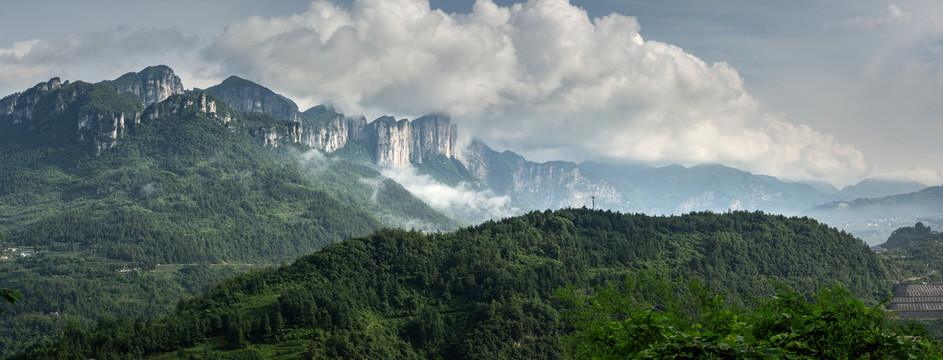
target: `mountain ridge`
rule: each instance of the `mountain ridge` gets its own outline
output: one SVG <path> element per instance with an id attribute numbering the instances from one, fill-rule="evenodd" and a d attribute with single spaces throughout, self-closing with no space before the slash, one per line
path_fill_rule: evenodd
<path id="1" fill-rule="evenodd" d="M 565 161 L 533 162 L 509 150 L 498 153 L 476 138 L 464 145 L 458 143 L 458 128 L 447 114 L 430 114 L 410 120 L 383 116 L 369 122 L 364 116 L 350 116 L 340 113 L 326 105 L 318 105 L 301 112 L 292 100 L 250 80 L 232 76 L 204 91 L 218 96 L 235 110 L 266 113 L 286 122 L 268 124 L 251 130 L 263 137 L 265 145 L 275 147 L 285 144 L 301 144 L 330 153 L 336 153 L 352 161 L 377 168 L 411 166 L 451 186 L 464 183 L 475 189 L 492 191 L 499 196 L 508 196 L 519 209 L 556 209 L 566 207 L 592 206 L 628 212 L 641 212 L 653 214 L 679 214 L 692 211 L 762 210 L 786 214 L 798 214 L 805 210 L 828 202 L 849 200 L 848 195 L 872 195 L 910 189 L 917 184 L 865 181 L 839 190 L 830 185 L 787 182 L 770 176 L 755 174 L 717 164 L 701 164 L 689 167 L 679 166 L 618 165 L 587 162 L 579 164 Z M 167 66 L 154 66 L 104 83 L 122 92 L 139 97 L 145 102 L 156 94 L 181 92 L 178 79 Z M 138 122 L 140 114 L 93 114 L 86 128 L 99 130 L 94 135 L 99 153 L 114 146 L 120 137 L 124 122 Z M 126 85 L 143 78 L 154 78 L 152 91 L 135 90 Z M 0 112 L 13 113 L 10 101 L 0 102 Z M 18 114 L 30 114 L 33 109 L 18 105 Z M 47 82 L 43 87 L 58 86 L 58 79 Z"/>

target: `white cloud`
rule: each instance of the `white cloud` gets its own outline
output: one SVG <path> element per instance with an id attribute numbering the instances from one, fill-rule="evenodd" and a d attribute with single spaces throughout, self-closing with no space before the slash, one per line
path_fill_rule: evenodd
<path id="1" fill-rule="evenodd" d="M 889 171 L 878 171 L 870 175 L 869 178 L 898 181 L 916 181 L 924 184 L 933 185 L 939 185 L 943 179 L 943 168 L 935 170 L 923 167 L 914 166 L 906 169 Z"/>
<path id="2" fill-rule="evenodd" d="M 466 183 L 461 183 L 457 186 L 453 187 L 440 183 L 428 175 L 418 174 L 414 168 L 409 166 L 382 169 L 382 175 L 395 181 L 401 185 L 432 208 L 454 218 L 476 223 L 489 219 L 498 219 L 518 215 L 520 210 L 512 206 L 509 196 L 498 196 L 489 190 L 481 191 L 473 189 Z"/>
<path id="3" fill-rule="evenodd" d="M 745 90 L 739 73 L 725 63 L 708 63 L 674 45 L 642 39 L 636 18 L 613 14 L 591 20 L 586 12 L 564 0 L 535 0 L 503 8 L 488 0 L 477 0 L 471 14 L 448 14 L 431 8 L 425 0 L 358 0 L 347 10 L 323 1 L 314 1 L 306 12 L 286 17 L 266 18 L 254 17 L 232 25 L 203 52 L 204 59 L 218 63 L 221 73 L 233 73 L 275 84 L 280 90 L 302 99 L 332 102 L 341 109 L 353 113 L 378 109 L 398 114 L 412 115 L 447 110 L 465 131 L 499 147 L 571 160 L 604 157 L 626 160 L 692 163 L 719 162 L 757 172 L 793 178 L 840 181 L 861 175 L 867 168 L 858 150 L 805 126 L 783 122 L 780 115 L 767 113 Z M 908 15 L 901 11 L 890 15 L 904 18 Z"/>

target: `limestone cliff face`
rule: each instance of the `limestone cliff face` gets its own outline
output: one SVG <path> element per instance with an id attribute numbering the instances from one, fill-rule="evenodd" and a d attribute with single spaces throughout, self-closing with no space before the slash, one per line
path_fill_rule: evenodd
<path id="1" fill-rule="evenodd" d="M 161 102 L 148 107 L 144 112 L 143 117 L 149 120 L 154 120 L 164 115 L 180 113 L 188 109 L 192 109 L 201 112 L 223 124 L 227 124 L 232 120 L 233 116 L 232 112 L 227 108 L 223 108 L 218 105 L 215 99 L 210 97 L 204 92 L 195 92 L 190 94 L 174 96 L 167 99 Z"/>
<path id="2" fill-rule="evenodd" d="M 184 90 L 180 78 L 175 75 L 172 69 L 164 65 L 153 66 L 148 67 L 137 73 L 127 73 L 116 79 L 111 81 L 103 81 L 102 83 L 110 86 L 120 93 L 130 93 L 140 98 L 144 105 L 148 105 L 163 101 L 173 95 L 183 94 Z"/>
<path id="3" fill-rule="evenodd" d="M 124 112 L 113 113 L 89 111 L 80 113 L 78 117 L 77 130 L 79 141 L 84 141 L 87 139 L 92 141 L 96 155 L 100 155 L 102 151 L 110 149 L 117 145 L 118 141 L 124 134 L 126 127 L 126 117 Z M 141 112 L 134 112 L 127 120 L 134 123 L 140 123 Z"/>
<path id="4" fill-rule="evenodd" d="M 411 121 L 403 119 L 398 121 L 391 117 L 387 116 L 379 118 L 363 127 L 362 134 L 358 131 L 349 131 L 351 138 L 370 150 L 376 164 L 383 166 L 402 166 L 410 164 L 420 164 L 430 156 L 439 155 L 454 159 L 456 155 L 455 147 L 457 130 L 455 126 L 450 123 L 450 119 L 447 115 L 439 114 L 432 114 Z"/>
<path id="5" fill-rule="evenodd" d="M 282 144 L 289 143 L 300 143 L 302 138 L 301 124 L 296 122 L 291 122 L 283 124 L 263 127 L 251 128 L 250 133 L 262 139 L 265 146 L 274 147 L 278 147 Z"/>
<path id="6" fill-rule="evenodd" d="M 458 159 L 469 171 L 472 175 L 480 180 L 498 195 L 509 195 L 516 206 L 533 209 L 555 209 L 565 207 L 592 207 L 594 195 L 596 208 L 622 208 L 631 206 L 632 202 L 612 184 L 605 180 L 584 172 L 575 163 L 559 161 L 540 163 L 529 161 L 519 155 L 509 151 L 498 153 L 482 142 L 475 140 L 460 153 Z"/>
<path id="7" fill-rule="evenodd" d="M 8 115 L 13 124 L 25 123 L 31 130 L 39 128 L 47 129 L 58 126 L 67 126 L 73 128 L 78 142 L 91 142 L 96 155 L 115 146 L 118 140 L 123 134 L 127 121 L 136 123 L 140 121 L 140 105 L 132 103 L 118 103 L 97 102 L 88 94 L 102 91 L 101 85 L 93 85 L 81 82 L 72 85 L 67 81 L 62 83 L 59 78 L 53 78 L 47 82 L 39 84 L 23 92 L 6 97 L 0 101 L 0 115 Z M 67 122 L 49 123 L 49 118 L 61 118 Z M 75 125 L 64 125 L 73 120 Z"/>
<path id="8" fill-rule="evenodd" d="M 0 115 L 11 115 L 14 123 L 20 123 L 26 120 L 32 120 L 37 106 L 45 94 L 45 92 L 57 89 L 64 85 L 69 85 L 69 80 L 62 84 L 59 77 L 55 77 L 46 82 L 42 82 L 27 90 L 22 92 L 7 96 L 0 100 Z"/>
<path id="9" fill-rule="evenodd" d="M 422 163 L 424 155 L 433 154 L 443 155 L 447 157 L 455 157 L 455 140 L 457 137 L 457 128 L 450 123 L 450 116 L 442 114 L 430 114 L 411 121 L 412 140 L 411 138 L 410 161 L 413 163 Z"/>
<path id="10" fill-rule="evenodd" d="M 302 121 L 302 134 L 300 142 L 313 148 L 321 149 L 327 152 L 333 152 L 347 145 L 348 142 L 352 142 L 362 144 L 366 142 L 364 130 L 367 124 L 366 120 L 363 116 L 355 118 L 346 116 L 332 111 L 324 111 L 317 115 L 317 119 L 306 119 Z M 307 116 L 312 112 L 306 112 Z"/>
<path id="11" fill-rule="evenodd" d="M 374 145 L 374 159 L 377 164 L 383 166 L 402 166 L 410 163 L 410 150 L 412 146 L 412 134 L 410 128 L 410 122 L 407 120 L 396 121 L 394 117 L 384 116 L 369 124 L 367 128 L 370 133 L 370 137 L 373 141 L 368 145 Z"/>
<path id="12" fill-rule="evenodd" d="M 412 121 L 404 120 L 397 121 L 390 117 L 382 117 L 368 124 L 364 117 L 350 117 L 335 111 L 328 106 L 318 105 L 300 114 L 295 103 L 265 87 L 251 81 L 232 76 L 221 83 L 205 90 L 217 96 L 235 110 L 265 113 L 294 124 L 257 129 L 257 134 L 263 137 L 266 144 L 276 147 L 278 142 L 296 142 L 331 153 L 353 142 L 366 149 L 376 164 L 383 166 L 403 166 L 411 163 L 420 164 L 431 156 L 456 157 L 457 127 L 451 124 L 450 116 L 443 114 L 430 114 Z"/>
<path id="13" fill-rule="evenodd" d="M 289 99 L 253 82 L 235 76 L 231 76 L 219 84 L 204 90 L 218 97 L 232 108 L 239 111 L 268 113 L 279 119 L 299 122 L 300 116 L 297 105 Z"/>

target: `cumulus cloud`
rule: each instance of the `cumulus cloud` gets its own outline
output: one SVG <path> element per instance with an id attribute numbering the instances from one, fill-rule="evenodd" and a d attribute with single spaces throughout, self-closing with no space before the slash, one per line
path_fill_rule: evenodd
<path id="1" fill-rule="evenodd" d="M 476 223 L 489 219 L 498 219 L 513 216 L 519 214 L 520 210 L 512 206 L 509 196 L 498 196 L 489 190 L 481 191 L 473 189 L 466 182 L 454 187 L 438 182 L 428 175 L 418 174 L 414 168 L 410 166 L 386 168 L 380 174 L 397 182 L 428 205 L 450 217 Z"/>
<path id="2" fill-rule="evenodd" d="M 861 152 L 807 126 L 784 122 L 781 116 L 764 111 L 761 104 L 746 92 L 740 74 L 726 63 L 708 63 L 674 45 L 643 39 L 637 19 L 615 13 L 592 20 L 584 10 L 564 0 L 534 0 L 504 8 L 489 0 L 477 0 L 470 14 L 449 14 L 431 8 L 427 0 L 357 0 L 347 9 L 322 1 L 314 1 L 305 13 L 273 18 L 254 17 L 231 25 L 201 53 L 222 71 L 265 80 L 294 96 L 312 101 L 330 101 L 343 110 L 354 113 L 377 109 L 407 116 L 446 110 L 462 128 L 491 144 L 548 159 L 579 160 L 593 158 L 689 163 L 719 162 L 757 172 L 796 179 L 822 179 L 836 181 L 860 175 L 866 168 Z"/>

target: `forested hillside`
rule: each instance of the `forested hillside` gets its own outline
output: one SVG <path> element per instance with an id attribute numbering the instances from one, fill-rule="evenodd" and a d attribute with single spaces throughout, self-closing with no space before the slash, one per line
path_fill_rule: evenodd
<path id="1" fill-rule="evenodd" d="M 344 162 L 303 146 L 278 143 L 272 137 L 290 129 L 290 124 L 266 114 L 236 112 L 213 96 L 199 92 L 173 96 L 145 108 L 137 97 L 118 93 L 107 85 L 78 82 L 59 86 L 42 85 L 15 96 L 15 112 L 0 115 L 0 249 L 5 259 L 0 262 L 0 288 L 18 289 L 25 297 L 0 320 L 0 356 L 62 331 L 70 318 L 89 326 L 102 315 L 148 318 L 169 312 L 178 299 L 200 293 L 222 279 L 249 268 L 286 261 L 348 237 L 364 235 L 384 226 L 407 226 L 422 229 L 452 229 L 458 224 L 425 205 L 403 188 L 369 168 Z"/>
<path id="2" fill-rule="evenodd" d="M 246 357 L 323 358 L 553 358 L 561 356 L 560 336 L 569 330 L 561 326 L 562 303 L 555 299 L 557 290 L 570 285 L 585 290 L 653 271 L 668 277 L 698 278 L 727 296 L 729 304 L 749 306 L 776 293 L 781 284 L 805 292 L 841 284 L 855 296 L 874 304 L 890 293 L 889 275 L 884 264 L 861 241 L 806 218 L 789 218 L 750 212 L 698 213 L 674 217 L 655 217 L 578 209 L 538 212 L 447 233 L 424 234 L 416 231 L 387 230 L 337 243 L 282 267 L 244 273 L 225 281 L 202 296 L 181 302 L 174 314 L 156 321 L 143 322 L 130 319 L 105 319 L 88 332 L 71 324 L 59 341 L 36 345 L 18 358 L 132 358 Z"/>

